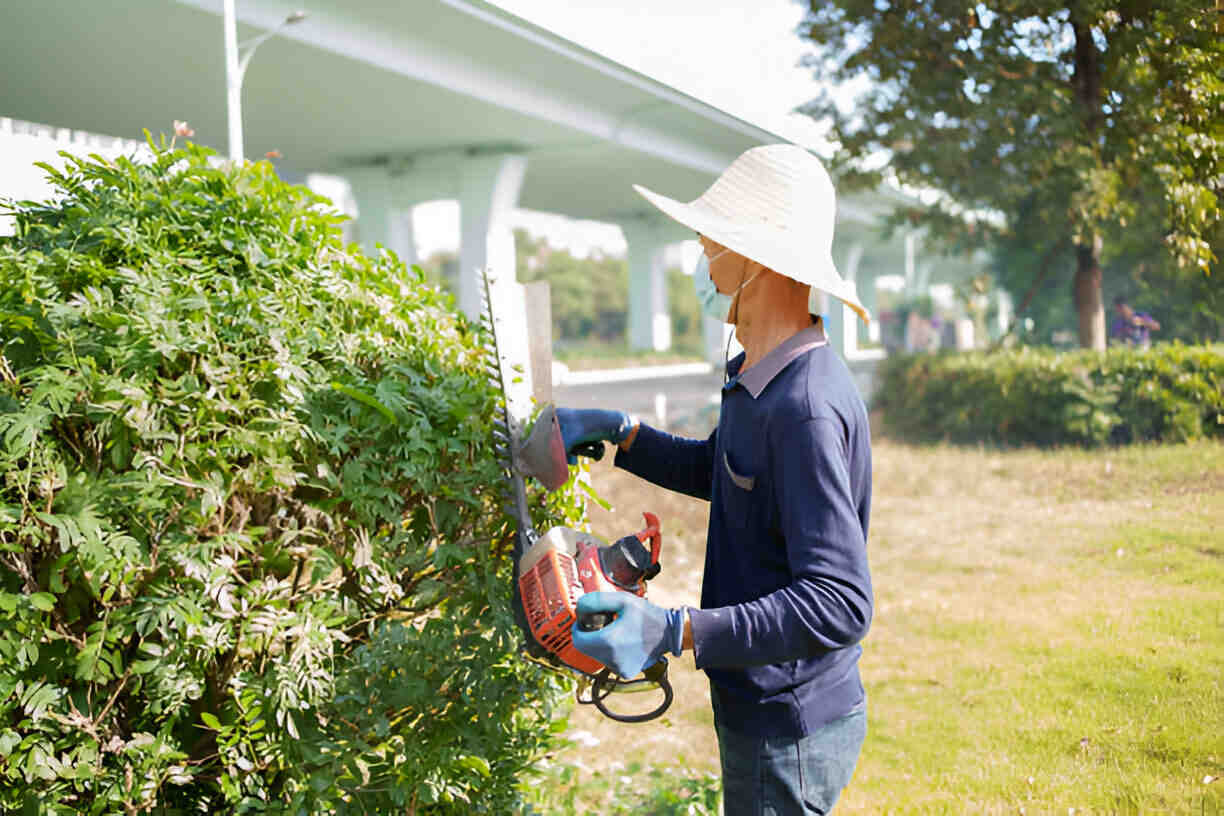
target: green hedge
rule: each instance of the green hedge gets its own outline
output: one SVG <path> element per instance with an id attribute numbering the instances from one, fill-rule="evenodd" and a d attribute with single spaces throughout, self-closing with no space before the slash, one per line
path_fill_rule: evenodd
<path id="1" fill-rule="evenodd" d="M 1025 347 L 1017 350 L 891 357 L 881 365 L 875 402 L 887 431 L 909 439 L 1049 445 L 1092 445 L 1138 441 L 1183 441 L 1205 437 L 1224 438 L 1224 346 L 1188 346 L 1172 343 L 1147 350 L 1116 348 L 1100 353 L 1088 351 L 1062 352 Z"/>
<path id="2" fill-rule="evenodd" d="M 33 814 L 368 813 L 462 814 L 518 812 L 534 763 L 554 746 L 561 682 L 520 658 L 510 602 L 510 520 L 501 509 L 501 467 L 489 443 L 498 395 L 485 379 L 485 337 L 443 295 L 387 252 L 372 258 L 341 242 L 338 219 L 307 189 L 282 183 L 268 163 L 218 163 L 204 147 L 154 150 L 148 161 L 69 158 L 63 173 L 46 168 L 58 192 L 49 204 L 16 203 L 16 236 L 0 240 L 0 812 Z M 538 524 L 576 521 L 580 504 L 572 487 L 546 497 L 532 490 Z"/>

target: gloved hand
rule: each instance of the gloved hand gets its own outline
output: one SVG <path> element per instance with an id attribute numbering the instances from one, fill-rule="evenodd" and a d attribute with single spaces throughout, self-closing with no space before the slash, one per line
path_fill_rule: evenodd
<path id="1" fill-rule="evenodd" d="M 655 663 L 668 650 L 678 657 L 682 651 L 684 626 L 684 608 L 665 609 L 629 592 L 592 592 L 581 596 L 577 603 L 578 620 L 572 625 L 572 641 L 578 651 L 601 662 L 622 678 L 632 678 Z M 612 611 L 618 616 L 609 625 L 594 631 L 583 631 L 579 625 L 584 614 Z"/>
<path id="2" fill-rule="evenodd" d="M 558 407 L 556 411 L 569 465 L 575 464 L 577 454 L 600 460 L 604 452 L 602 441 L 618 444 L 628 438 L 633 428 L 633 420 L 623 411 L 594 409 L 570 409 Z"/>

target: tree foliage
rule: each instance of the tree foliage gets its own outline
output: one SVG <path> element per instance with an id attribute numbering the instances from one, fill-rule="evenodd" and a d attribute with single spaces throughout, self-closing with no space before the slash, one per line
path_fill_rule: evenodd
<path id="1" fill-rule="evenodd" d="M 388 253 L 372 259 L 341 243 L 338 221 L 310 191 L 280 182 L 269 164 L 218 164 L 204 148 L 163 146 L 146 162 L 72 159 L 63 173 L 47 168 L 59 192 L 52 203 L 15 205 L 17 233 L 0 248 L 0 810 L 51 813 L 439 813 L 513 813 L 521 777 L 550 745 L 558 684 L 516 656 L 519 638 L 509 608 L 507 548 L 514 528 L 500 507 L 500 470 L 487 442 L 498 395 L 483 379 L 483 336 L 454 311 L 453 301 Z M 575 517 L 579 504 L 571 490 L 533 502 L 538 523 Z"/>
<path id="2" fill-rule="evenodd" d="M 515 233 L 517 275 L 520 281 L 548 280 L 551 292 L 554 338 L 562 350 L 566 345 L 595 343 L 610 346 L 623 346 L 627 343 L 629 278 L 628 264 L 625 258 L 606 255 L 598 251 L 586 258 L 574 256 L 569 250 L 551 247 L 545 237 L 532 237 L 526 230 L 518 229 Z M 676 350 L 700 354 L 702 346 L 702 324 L 692 279 L 677 266 L 666 269 L 667 300 L 672 324 L 673 345 Z"/>
<path id="3" fill-rule="evenodd" d="M 1220 221 L 1219 197 L 1224 180 L 1224 25 L 1216 5 L 1198 0 L 1151 0 L 1105 3 L 1094 0 L 1012 0 L 972 5 L 918 0 L 837 0 L 812 4 L 801 29 L 822 51 L 806 60 L 820 79 L 864 88 L 851 110 L 841 110 L 830 90 L 804 108 L 809 115 L 830 119 L 846 160 L 886 153 L 900 181 L 944 191 L 948 196 L 926 208 L 907 208 L 899 217 L 924 223 L 952 249 L 987 244 L 998 238 L 1035 250 L 1030 283 L 1061 262 L 1075 264 L 1074 289 L 1082 344 L 1103 347 L 1102 263 L 1150 255 L 1145 275 L 1203 283 L 1217 258 L 1211 242 Z M 847 181 L 872 182 L 879 174 L 847 168 Z M 972 214 L 1001 213 L 1002 225 Z"/>
<path id="4" fill-rule="evenodd" d="M 563 343 L 591 339 L 606 343 L 623 342 L 627 326 L 629 277 L 626 260 L 597 253 L 589 258 L 577 258 L 567 250 L 550 246 L 545 238 L 535 238 L 522 229 L 516 229 L 515 234 L 517 276 L 520 281 L 548 280 L 550 284 L 555 339 Z"/>
<path id="5" fill-rule="evenodd" d="M 1115 296 L 1123 297 L 1133 307 L 1158 317 L 1162 327 L 1153 338 L 1196 344 L 1224 339 L 1224 276 L 1177 265 L 1164 248 L 1158 222 L 1139 220 L 1114 243 L 1107 244 L 1103 255 L 1103 292 L 1107 324 L 1113 317 L 1110 304 Z M 1024 316 L 1035 320 L 1035 339 L 1048 343 L 1053 332 L 1074 330 L 1078 319 L 1074 304 L 1065 294 L 1072 289 L 1075 271 L 1072 248 L 1066 245 L 1051 247 L 1026 236 L 1010 234 L 997 236 L 992 254 L 992 270 L 1001 285 L 1016 295 Z M 1209 232 L 1208 242 L 1216 254 L 1224 253 L 1224 220 Z"/>

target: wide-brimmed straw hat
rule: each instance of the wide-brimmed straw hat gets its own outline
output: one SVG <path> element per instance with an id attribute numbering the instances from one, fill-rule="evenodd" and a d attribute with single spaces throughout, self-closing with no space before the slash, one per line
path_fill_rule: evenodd
<path id="1" fill-rule="evenodd" d="M 751 148 L 738 157 L 701 196 L 687 205 L 635 184 L 634 189 L 669 217 L 731 250 L 778 273 L 832 295 L 854 310 L 865 323 L 870 321 L 869 313 L 855 295 L 853 285 L 841 278 L 832 259 L 832 247 L 836 207 L 834 185 L 820 160 L 802 147 L 781 144 Z"/>

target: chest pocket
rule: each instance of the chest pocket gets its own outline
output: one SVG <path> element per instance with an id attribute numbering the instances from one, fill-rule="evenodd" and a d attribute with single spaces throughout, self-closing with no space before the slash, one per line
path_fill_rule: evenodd
<path id="1" fill-rule="evenodd" d="M 758 472 L 759 467 L 747 467 L 745 463 L 738 461 L 734 453 L 724 449 L 719 464 L 719 473 L 724 519 L 728 528 L 737 530 L 760 529 L 767 502 L 766 489 Z"/>

